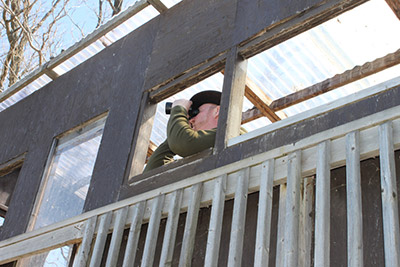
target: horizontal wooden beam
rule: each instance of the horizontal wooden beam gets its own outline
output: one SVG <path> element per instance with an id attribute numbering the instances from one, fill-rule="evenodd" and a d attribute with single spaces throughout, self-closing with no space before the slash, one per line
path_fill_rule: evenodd
<path id="1" fill-rule="evenodd" d="M 253 108 L 246 111 L 242 113 L 242 119 L 241 124 L 244 124 L 254 120 L 260 118 L 264 116 L 263 114 L 258 108 L 254 107 Z"/>
<path id="2" fill-rule="evenodd" d="M 165 12 L 165 11 L 169 9 L 159 0 L 147 0 L 155 9 L 161 13 Z"/>
<path id="3" fill-rule="evenodd" d="M 336 75 L 330 78 L 306 88 L 278 99 L 272 102 L 270 106 L 274 111 L 280 110 L 296 104 L 322 94 L 340 87 L 355 81 L 366 77 L 388 68 L 396 65 L 400 63 L 400 49 L 395 52 L 387 55 L 381 58 L 376 59 L 372 62 L 368 62 L 361 66 L 357 66 L 352 69 Z"/>
<path id="4" fill-rule="evenodd" d="M 392 10 L 394 12 L 398 19 L 400 19 L 400 1 L 398 0 L 386 0 L 387 3 Z"/>

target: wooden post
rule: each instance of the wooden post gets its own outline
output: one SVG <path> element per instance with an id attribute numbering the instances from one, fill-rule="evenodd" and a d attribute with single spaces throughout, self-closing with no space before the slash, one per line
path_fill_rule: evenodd
<path id="1" fill-rule="evenodd" d="M 82 267 L 87 266 L 87 262 L 91 248 L 92 243 L 95 229 L 97 220 L 97 215 L 95 215 L 87 220 L 86 222 L 84 234 L 82 242 L 80 246 L 79 247 L 77 255 L 75 260 L 74 261 L 73 267 Z"/>
<path id="2" fill-rule="evenodd" d="M 359 141 L 359 132 L 355 131 L 346 135 L 346 164 L 347 198 L 347 239 L 348 261 L 348 267 L 363 267 L 363 250 L 362 211 L 361 188 L 360 162 Z"/>
<path id="3" fill-rule="evenodd" d="M 224 210 L 225 198 L 226 185 L 227 173 L 215 179 L 214 192 L 211 212 L 209 229 L 208 234 L 206 251 L 205 260 L 205 267 L 214 267 L 218 266 L 218 259 L 220 244 L 222 224 L 223 222 L 223 214 Z"/>
<path id="4" fill-rule="evenodd" d="M 115 220 L 113 232 L 107 257 L 106 266 L 116 266 L 120 249 L 122 238 L 123 232 L 125 227 L 128 210 L 127 206 L 124 207 L 116 211 L 116 218 Z"/>
<path id="5" fill-rule="evenodd" d="M 191 265 L 192 256 L 194 245 L 196 229 L 197 229 L 197 223 L 200 204 L 202 192 L 202 183 L 192 185 L 192 196 L 189 203 L 184 232 L 180 257 L 179 264 L 180 267 L 187 266 Z"/>
<path id="6" fill-rule="evenodd" d="M 151 215 L 149 223 L 148 230 L 145 243 L 141 266 L 145 267 L 153 265 L 154 257 L 157 241 L 158 234 L 159 230 L 162 211 L 165 195 L 159 195 L 158 197 L 154 198 L 151 210 Z"/>
<path id="7" fill-rule="evenodd" d="M 380 161 L 381 173 L 381 184 L 382 204 L 383 220 L 384 242 L 385 262 L 385 266 L 400 266 L 400 251 L 399 244 L 400 240 L 399 229 L 398 199 L 397 194 L 397 190 L 396 173 L 394 156 L 393 133 L 392 122 L 387 122 L 379 126 Z"/>
<path id="8" fill-rule="evenodd" d="M 143 201 L 138 203 L 133 206 L 133 211 L 131 220 L 131 224 L 129 232 L 128 239 L 126 247 L 125 252 L 123 263 L 123 267 L 133 267 L 137 249 L 142 223 L 145 207 L 145 201 Z"/>
<path id="9" fill-rule="evenodd" d="M 239 172 L 239 175 L 236 186 L 234 202 L 232 222 L 230 239 L 228 259 L 228 266 L 232 267 L 241 266 L 244 234 L 247 203 L 248 193 L 249 171 L 249 166 Z"/>
<path id="10" fill-rule="evenodd" d="M 172 262 L 173 254 L 175 243 L 176 236 L 180 211 L 182 196 L 182 189 L 178 189 L 172 193 L 172 197 L 168 213 L 168 218 L 164 235 L 163 243 L 161 252 L 160 261 L 160 266 L 171 266 Z"/>
<path id="11" fill-rule="evenodd" d="M 247 61 L 238 55 L 237 47 L 235 46 L 228 52 L 224 74 L 224 80 L 221 101 L 219 116 L 218 127 L 214 149 L 214 153 L 217 153 L 225 148 L 228 140 L 233 137 L 238 136 L 240 133 L 243 99 L 245 90 L 247 67 Z"/>
<path id="12" fill-rule="evenodd" d="M 255 249 L 255 255 L 254 266 L 268 266 L 270 247 L 270 235 L 271 223 L 272 205 L 273 189 L 274 167 L 275 160 L 270 158 L 270 160 L 263 162 L 261 166 L 262 170 L 261 171 L 259 201 L 257 224 L 256 244 Z"/>
<path id="13" fill-rule="evenodd" d="M 95 267 L 100 266 L 101 261 L 106 241 L 106 240 L 112 217 L 112 211 L 110 211 L 105 214 L 101 215 L 98 229 L 96 239 L 94 246 L 93 251 L 90 262 L 90 267 Z"/>
<path id="14" fill-rule="evenodd" d="M 299 215 L 300 209 L 299 205 L 300 199 L 300 191 L 301 169 L 301 151 L 298 150 L 288 155 L 287 174 L 287 185 L 286 208 L 285 222 L 284 245 L 284 267 L 290 267 L 297 266 L 298 262 L 298 247 L 299 225 Z"/>
<path id="15" fill-rule="evenodd" d="M 283 259 L 284 251 L 283 253 L 284 243 L 284 235 L 285 231 L 284 227 L 285 227 L 286 204 L 287 186 L 286 184 L 281 184 L 280 186 L 279 201 L 279 213 L 278 222 L 277 229 L 278 227 L 277 240 L 276 262 L 276 267 L 282 267 L 283 265 Z"/>
<path id="16" fill-rule="evenodd" d="M 329 255 L 330 253 L 330 141 L 324 141 L 318 145 L 318 157 L 316 173 L 316 181 L 315 222 L 315 241 L 314 258 L 315 266 L 324 266 L 329 267 L 330 261 Z"/>

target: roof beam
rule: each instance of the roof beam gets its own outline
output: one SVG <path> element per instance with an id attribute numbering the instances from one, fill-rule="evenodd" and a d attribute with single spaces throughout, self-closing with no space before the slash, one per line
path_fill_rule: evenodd
<path id="1" fill-rule="evenodd" d="M 165 12 L 165 11 L 169 9 L 159 0 L 147 0 L 157 11 L 161 13 Z"/>
<path id="2" fill-rule="evenodd" d="M 398 19 L 400 19 L 400 1 L 398 0 L 386 0 L 387 3 L 392 10 L 394 12 Z"/>
<path id="3" fill-rule="evenodd" d="M 281 120 L 281 118 L 268 106 L 272 101 L 272 99 L 258 86 L 248 77 L 246 79 L 245 93 L 245 97 L 260 111 L 262 115 L 268 118 L 271 122 L 275 122 Z"/>
<path id="4" fill-rule="evenodd" d="M 396 65 L 400 63 L 400 49 L 395 52 L 387 55 L 381 58 L 376 59 L 372 62 L 368 62 L 361 66 L 357 66 L 352 69 L 336 75 L 321 82 L 273 101 L 270 106 L 274 111 L 281 110 L 288 107 L 309 99 L 332 90 L 340 87 L 378 72 L 388 68 Z"/>

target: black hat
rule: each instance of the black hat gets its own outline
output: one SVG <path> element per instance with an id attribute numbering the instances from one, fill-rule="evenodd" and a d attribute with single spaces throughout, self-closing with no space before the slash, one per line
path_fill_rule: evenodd
<path id="1" fill-rule="evenodd" d="M 221 96 L 221 92 L 212 90 L 207 90 L 209 91 L 203 91 L 196 94 L 189 100 L 192 101 L 192 105 L 189 111 L 189 118 L 192 118 L 196 116 L 199 112 L 199 107 L 207 103 L 213 104 L 220 105 Z"/>

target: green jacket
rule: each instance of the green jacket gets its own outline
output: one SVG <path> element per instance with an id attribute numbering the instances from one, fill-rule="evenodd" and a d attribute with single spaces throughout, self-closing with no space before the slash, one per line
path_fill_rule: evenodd
<path id="1" fill-rule="evenodd" d="M 149 159 L 144 171 L 144 173 L 153 169 L 172 162 L 175 155 L 178 155 L 182 157 L 186 157 L 197 153 L 214 146 L 216 134 L 216 128 L 209 130 L 204 130 L 196 131 L 191 128 L 189 123 L 186 109 L 181 106 L 175 106 L 171 111 L 170 117 L 167 126 L 167 138 L 153 153 Z M 242 128 L 241 133 L 245 132 Z"/>

